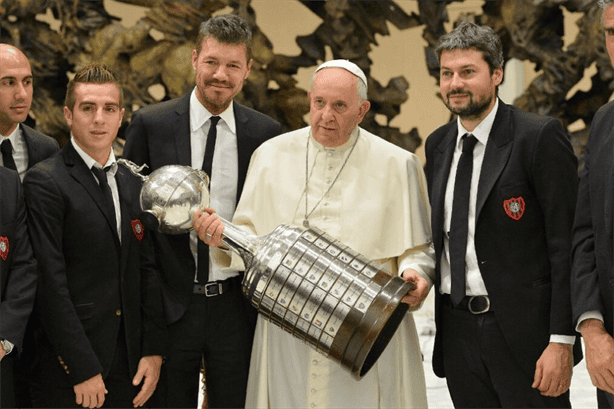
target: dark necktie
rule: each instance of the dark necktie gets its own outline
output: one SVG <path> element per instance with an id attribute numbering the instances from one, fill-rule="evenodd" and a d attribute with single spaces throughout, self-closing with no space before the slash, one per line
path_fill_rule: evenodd
<path id="1" fill-rule="evenodd" d="M 217 133 L 217 124 L 220 119 L 220 116 L 211 116 L 211 122 L 207 138 L 203 163 L 202 169 L 209 177 L 211 180 L 212 172 L 212 165 L 215 145 L 216 141 Z"/>
<path id="2" fill-rule="evenodd" d="M 9 139 L 5 139 L 0 145 L 0 149 L 2 153 L 2 156 L 4 167 L 17 171 L 16 165 L 12 153 L 13 149 L 11 141 Z"/>
<path id="3" fill-rule="evenodd" d="M 209 183 L 211 183 L 213 157 L 217 133 L 216 126 L 221 117 L 217 116 L 212 116 L 206 143 L 205 152 L 202 169 L 210 178 Z M 208 282 L 209 270 L 209 250 L 207 245 L 202 240 L 198 239 L 198 253 L 197 276 L 197 280 L 200 284 L 204 284 Z"/>
<path id="4" fill-rule="evenodd" d="M 453 206 L 451 218 L 451 224 L 449 236 L 449 246 L 451 270 L 451 299 L 454 306 L 458 305 L 465 295 L 466 291 L 465 282 L 466 264 L 465 260 L 467 247 L 468 223 L 469 202 L 471 182 L 473 166 L 473 150 L 478 140 L 471 134 L 466 134 L 463 138 L 462 154 L 458 163 L 454 188 L 453 199 Z"/>
<path id="5" fill-rule="evenodd" d="M 94 174 L 98 180 L 100 188 L 102 191 L 105 201 L 103 208 L 104 208 L 108 218 L 112 223 L 112 225 L 116 227 L 116 219 L 114 203 L 112 194 L 111 189 L 108 183 L 107 172 L 110 168 L 110 166 L 103 169 L 93 166 L 91 169 Z"/>

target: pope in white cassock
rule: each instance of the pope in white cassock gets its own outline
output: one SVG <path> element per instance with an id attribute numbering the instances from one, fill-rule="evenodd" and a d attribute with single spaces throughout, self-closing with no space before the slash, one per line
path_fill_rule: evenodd
<path id="1" fill-rule="evenodd" d="M 314 74 L 309 94 L 311 126 L 276 137 L 261 145 L 252 157 L 243 192 L 233 219 L 234 224 L 260 236 L 270 233 L 280 224 L 315 226 L 367 257 L 384 270 L 415 283 L 416 287 L 403 301 L 417 307 L 426 297 L 434 279 L 434 252 L 431 245 L 430 214 L 425 178 L 420 161 L 415 155 L 389 143 L 357 126 L 369 110 L 366 77 L 357 65 L 345 60 L 334 60 L 322 64 Z M 337 362 L 328 359 L 308 345 L 259 316 L 253 346 L 246 406 L 260 408 L 333 408 L 426 408 L 427 402 L 421 350 L 412 314 L 408 313 L 378 361 L 361 380 L 357 380 Z M 211 246 L 222 246 L 223 223 L 213 213 L 215 209 L 205 209 L 208 213 L 198 211 L 194 219 L 194 226 L 201 239 Z M 216 262 L 236 267 L 243 264 L 238 256 L 232 255 L 232 263 L 220 251 Z"/>

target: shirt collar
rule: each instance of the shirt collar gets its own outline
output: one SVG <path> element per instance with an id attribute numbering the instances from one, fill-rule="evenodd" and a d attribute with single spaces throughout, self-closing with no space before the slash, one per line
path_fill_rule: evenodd
<path id="1" fill-rule="evenodd" d="M 461 122 L 460 117 L 457 117 L 458 132 L 457 141 L 457 145 L 462 144 L 462 138 L 465 134 L 470 133 L 480 142 L 484 145 L 486 145 L 490 133 L 495 120 L 499 105 L 499 100 L 497 97 L 495 105 L 489 114 L 479 123 L 475 129 L 471 132 L 465 129 Z"/>
<path id="2" fill-rule="evenodd" d="M 205 108 L 198 99 L 196 95 L 196 88 L 194 88 L 191 94 L 189 108 L 190 106 L 190 120 L 191 132 L 194 132 L 200 128 L 214 115 Z M 236 134 L 236 127 L 233 107 L 234 103 L 232 99 L 230 104 L 225 111 L 218 115 L 226 124 L 230 129 L 233 134 Z"/>
<path id="3" fill-rule="evenodd" d="M 102 166 L 82 149 L 76 142 L 71 135 L 71 142 L 76 151 L 83 160 L 88 168 L 90 169 L 93 167 L 95 167 L 103 169 L 107 167 L 111 168 L 106 172 L 114 176 L 117 170 L 117 165 L 116 158 L 112 148 L 109 157 L 105 165 Z"/>
<path id="4" fill-rule="evenodd" d="M 10 135 L 6 136 L 2 136 L 2 141 L 8 139 L 10 140 L 14 150 L 18 145 L 19 140 L 21 136 L 21 128 L 19 123 Z"/>

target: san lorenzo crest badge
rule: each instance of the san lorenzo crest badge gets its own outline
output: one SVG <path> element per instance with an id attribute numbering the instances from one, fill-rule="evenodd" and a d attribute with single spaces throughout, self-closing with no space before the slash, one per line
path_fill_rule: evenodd
<path id="1" fill-rule="evenodd" d="M 5 262 L 8 257 L 9 253 L 9 242 L 8 238 L 4 236 L 0 236 L 0 256 Z"/>
<path id="2" fill-rule="evenodd" d="M 521 196 L 516 198 L 511 198 L 503 201 L 503 207 L 507 215 L 511 218 L 516 221 L 520 220 L 524 213 L 525 209 L 525 201 Z"/>
<path id="3" fill-rule="evenodd" d="M 139 242 L 143 240 L 144 234 L 144 227 L 142 223 L 139 219 L 135 219 L 131 221 L 131 223 L 132 229 L 135 236 Z"/>

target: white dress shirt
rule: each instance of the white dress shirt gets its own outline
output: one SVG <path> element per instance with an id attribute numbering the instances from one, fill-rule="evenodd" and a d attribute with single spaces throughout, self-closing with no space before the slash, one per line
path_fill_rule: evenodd
<path id="1" fill-rule="evenodd" d="M 118 186 L 115 177 L 118 167 L 114 153 L 112 149 L 106 163 L 103 167 L 95 160 L 79 147 L 73 137 L 71 137 L 71 143 L 90 171 L 93 166 L 102 169 L 110 166 L 110 169 L 106 172 L 107 176 L 107 181 L 112 193 L 116 220 L 116 227 L 119 239 L 121 243 L 121 207 L 119 197 Z M 100 183 L 94 173 L 92 172 L 93 175 L 98 184 Z"/>
<path id="2" fill-rule="evenodd" d="M 216 210 L 217 214 L 228 221 L 232 220 L 236 206 L 236 200 L 238 180 L 238 151 L 235 119 L 234 114 L 233 101 L 228 108 L 218 116 L 221 118 L 217 125 L 217 134 L 212 165 L 212 171 L 210 187 L 210 207 Z M 210 119 L 213 115 L 198 101 L 194 90 L 191 95 L 190 102 L 190 126 L 191 164 L 194 169 L 202 169 L 208 132 L 211 124 Z M 220 281 L 238 275 L 238 271 L 225 269 L 222 271 L 213 261 L 213 256 L 210 255 L 209 276 L 209 281 Z M 195 282 L 196 277 L 198 258 L 197 252 L 198 242 L 198 237 L 195 231 L 190 231 L 190 247 L 196 263 L 195 272 Z"/>
<path id="3" fill-rule="evenodd" d="M 479 181 L 484 154 L 489 135 L 496 116 L 499 104 L 498 98 L 493 109 L 472 132 L 467 131 L 463 126 L 459 118 L 457 119 L 458 129 L 458 134 L 452 161 L 448 183 L 446 188 L 444 210 L 444 250 L 441 261 L 441 280 L 440 293 L 451 294 L 451 282 L 449 250 L 449 239 L 448 234 L 450 230 L 454 187 L 459 159 L 462 153 L 462 137 L 469 132 L 478 140 L 473 152 L 473 165 L 469 200 L 468 229 L 466 260 L 466 295 L 488 295 L 478 265 L 474 239 L 475 231 L 477 193 Z"/>
<path id="4" fill-rule="evenodd" d="M 441 260 L 441 278 L 440 293 L 451 294 L 451 281 L 449 251 L 449 239 L 448 234 L 450 230 L 453 199 L 453 193 L 459 159 L 462 153 L 462 136 L 470 132 L 478 140 L 473 152 L 473 164 L 469 203 L 468 230 L 466 260 L 466 295 L 472 296 L 479 295 L 489 295 L 479 269 L 475 247 L 475 240 L 476 208 L 478 187 L 482 164 L 486 147 L 499 105 L 499 101 L 497 98 L 494 108 L 478 125 L 472 132 L 467 131 L 463 126 L 459 118 L 457 118 L 458 134 L 452 161 L 448 183 L 446 188 L 444 210 L 444 250 Z M 551 334 L 549 341 L 574 345 L 575 336 Z"/>
<path id="5" fill-rule="evenodd" d="M 24 138 L 21 131 L 21 126 L 20 128 L 19 123 L 11 134 L 7 136 L 3 136 L 0 143 L 7 139 L 10 139 L 13 149 L 13 157 L 20 178 L 22 182 L 28 167 L 28 157 L 27 146 Z M 0 154 L 0 164 L 4 165 L 2 158 Z"/>

